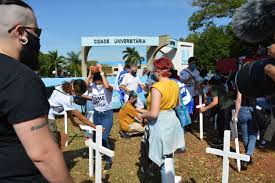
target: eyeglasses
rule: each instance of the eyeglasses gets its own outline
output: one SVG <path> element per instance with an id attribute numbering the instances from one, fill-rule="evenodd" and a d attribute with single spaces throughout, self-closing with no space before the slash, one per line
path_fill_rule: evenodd
<path id="1" fill-rule="evenodd" d="M 24 29 L 30 29 L 34 31 L 37 35 L 39 37 L 40 37 L 42 30 L 43 29 L 31 27 L 23 26 Z M 7 31 L 9 32 L 7 33 L 10 33 L 15 29 L 17 25 L 16 25 Z"/>

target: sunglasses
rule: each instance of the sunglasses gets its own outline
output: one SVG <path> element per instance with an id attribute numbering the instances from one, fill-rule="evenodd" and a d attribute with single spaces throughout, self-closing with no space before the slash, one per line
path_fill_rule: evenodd
<path id="1" fill-rule="evenodd" d="M 30 29 L 34 31 L 37 35 L 39 37 L 40 37 L 42 30 L 43 29 L 31 27 L 23 26 L 24 29 Z M 9 32 L 7 33 L 10 33 L 15 29 L 17 25 L 16 25 L 7 31 Z"/>

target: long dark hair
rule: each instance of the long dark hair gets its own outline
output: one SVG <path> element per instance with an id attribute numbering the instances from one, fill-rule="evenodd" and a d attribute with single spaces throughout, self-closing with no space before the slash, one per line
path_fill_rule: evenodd
<path id="1" fill-rule="evenodd" d="M 72 84 L 75 92 L 75 93 L 80 94 L 81 94 L 81 95 L 85 93 L 87 89 L 86 83 L 81 79 L 76 79 L 78 80 L 72 80 L 71 82 L 67 82 L 67 81 L 62 84 L 62 90 L 67 93 L 70 93 L 71 91 L 71 86 Z"/>

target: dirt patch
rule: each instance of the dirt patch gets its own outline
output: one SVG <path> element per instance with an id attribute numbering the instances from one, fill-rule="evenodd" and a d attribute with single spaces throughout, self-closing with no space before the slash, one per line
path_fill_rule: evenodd
<path id="1" fill-rule="evenodd" d="M 201 142 L 198 138 L 198 134 L 196 130 L 192 133 L 187 133 L 185 137 L 187 150 L 186 153 L 176 155 L 175 161 L 176 165 L 176 174 L 182 176 L 185 183 L 212 183 L 221 182 L 222 164 L 222 159 L 214 155 L 206 154 L 206 147 L 210 146 L 208 141 L 213 133 L 213 129 L 206 124 L 205 127 L 205 140 Z M 106 174 L 104 176 L 103 182 L 108 183 L 139 183 L 142 177 L 138 164 L 139 158 L 140 143 L 141 137 L 136 137 L 129 139 L 124 139 L 119 136 L 119 128 L 117 119 L 115 113 L 114 124 L 111 132 L 110 141 L 112 148 L 115 152 L 115 156 L 113 159 L 113 165 L 110 171 Z M 265 183 L 275 182 L 275 152 L 273 148 L 266 151 L 260 149 L 256 149 L 253 159 L 254 163 L 247 171 L 243 171 L 239 173 L 236 170 L 236 161 L 232 160 L 230 162 L 230 183 L 253 183 L 257 182 L 262 183 L 267 182 Z M 70 171 L 76 182 L 81 183 L 93 183 L 93 178 L 88 177 L 88 150 L 84 143 L 85 137 L 83 132 L 69 124 L 69 146 L 64 150 L 64 155 Z M 59 119 L 59 128 L 63 133 L 63 120 Z M 195 124 L 194 130 L 198 128 L 198 124 Z M 241 151 L 244 152 L 242 146 L 241 144 Z M 234 148 L 233 143 L 231 148 Z"/>

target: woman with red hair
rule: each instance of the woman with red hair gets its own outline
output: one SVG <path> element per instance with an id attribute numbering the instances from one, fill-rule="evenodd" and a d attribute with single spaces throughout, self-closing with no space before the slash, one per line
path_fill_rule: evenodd
<path id="1" fill-rule="evenodd" d="M 175 113 L 174 108 L 178 105 L 179 97 L 179 87 L 176 81 L 169 79 L 173 65 L 171 60 L 167 58 L 161 58 L 154 61 L 153 66 L 154 66 L 153 71 L 156 77 L 157 82 L 151 87 L 147 101 L 148 106 L 147 107 L 148 112 L 141 115 L 142 119 L 147 119 L 149 122 L 149 158 L 157 165 L 161 168 L 161 177 L 163 183 L 168 181 L 168 177 L 165 172 L 165 168 L 164 163 L 166 158 L 173 158 L 173 154 L 176 150 L 180 149 L 184 149 L 185 145 L 184 138 L 184 131 L 181 126 L 180 122 Z M 171 167 L 173 175 L 172 177 L 174 178 L 174 163 L 172 163 Z"/>

